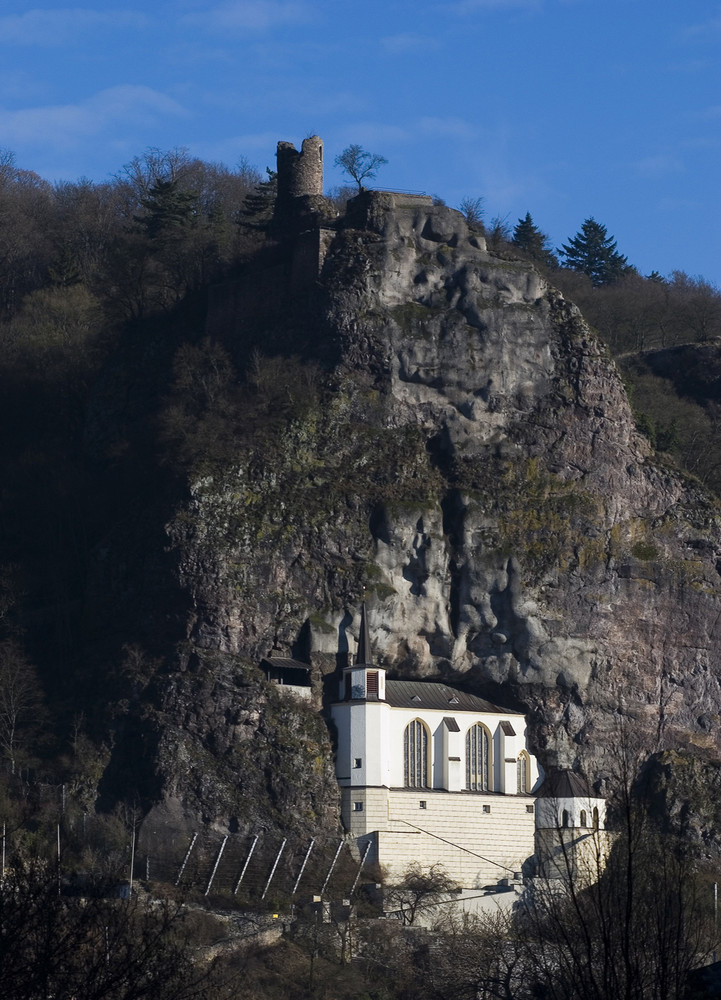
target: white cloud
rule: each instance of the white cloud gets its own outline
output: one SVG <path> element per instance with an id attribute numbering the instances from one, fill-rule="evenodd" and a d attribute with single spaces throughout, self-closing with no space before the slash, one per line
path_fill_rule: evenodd
<path id="1" fill-rule="evenodd" d="M 472 139 L 478 137 L 478 129 L 469 123 L 457 117 L 442 118 L 438 117 L 422 117 L 419 122 L 419 130 L 425 135 L 439 137 L 462 139 Z"/>
<path id="2" fill-rule="evenodd" d="M 190 14 L 182 19 L 185 24 L 213 31 L 227 32 L 246 31 L 266 31 L 282 25 L 306 23 L 313 19 L 313 9 L 309 4 L 292 0 L 231 0 L 231 2 L 219 5 L 201 13 Z"/>
<path id="3" fill-rule="evenodd" d="M 440 44 L 439 39 L 412 33 L 403 33 L 391 36 L 386 36 L 380 39 L 380 45 L 387 53 L 395 55 L 411 51 L 426 51 L 439 48 Z"/>
<path id="4" fill-rule="evenodd" d="M 392 145 L 397 143 L 406 144 L 416 139 L 412 125 L 408 128 L 371 122 L 360 122 L 344 128 L 342 143 L 357 143 L 369 149 L 370 152 L 383 154 L 382 145 Z"/>
<path id="5" fill-rule="evenodd" d="M 677 198 L 668 198 L 663 198 L 658 201 L 657 210 L 658 214 L 667 215 L 697 210 L 704 205 L 703 199 Z"/>
<path id="6" fill-rule="evenodd" d="M 254 114 L 262 111 L 267 116 L 295 116 L 300 123 L 300 131 L 317 130 L 320 126 L 320 119 L 333 115 L 345 117 L 362 113 L 368 102 L 351 92 L 340 89 L 325 88 L 297 79 L 290 79 L 281 89 L 274 86 L 259 88 L 257 92 L 244 92 L 233 96 L 231 102 L 224 99 L 220 102 L 220 106 Z M 210 103 L 218 104 L 217 100 Z"/>
<path id="7" fill-rule="evenodd" d="M 695 118 L 701 121 L 718 121 L 721 117 L 721 105 L 714 105 L 696 113 Z"/>
<path id="8" fill-rule="evenodd" d="M 263 154 L 268 158 L 274 158 L 277 144 L 279 137 L 275 132 L 267 131 L 266 132 L 248 133 L 235 136 L 210 144 L 205 144 L 203 148 L 203 154 L 213 160 L 227 161 L 248 154 Z"/>
<path id="9" fill-rule="evenodd" d="M 347 137 L 347 141 L 359 143 L 365 147 L 401 144 L 408 146 L 424 144 L 433 139 L 440 139 L 472 140 L 481 137 L 478 127 L 456 116 L 443 117 L 425 116 L 408 122 L 406 127 L 393 124 L 385 124 L 368 121 L 361 121 L 343 128 L 342 135 Z"/>
<path id="10" fill-rule="evenodd" d="M 52 10 L 46 10 L 37 8 L 20 15 L 9 15 L 0 17 L 0 44 L 35 46 L 57 46 L 70 44 L 88 31 L 98 29 L 120 30 L 126 28 L 141 28 L 147 25 L 148 19 L 143 13 L 123 10 L 98 11 L 84 8 L 71 8 Z"/>
<path id="11" fill-rule="evenodd" d="M 526 9 L 534 9 L 542 6 L 542 0 L 457 0 L 445 9 L 462 15 L 485 11 L 496 11 Z"/>
<path id="12" fill-rule="evenodd" d="M 9 111 L 0 109 L 0 130 L 4 143 L 11 147 L 36 143 L 61 149 L 72 148 L 81 140 L 123 127 L 149 126 L 169 115 L 178 116 L 184 114 L 183 108 L 176 102 L 162 93 L 143 86 L 121 85 L 95 94 L 85 101 L 72 105 L 53 105 Z"/>
<path id="13" fill-rule="evenodd" d="M 716 14 L 704 22 L 689 26 L 685 30 L 684 34 L 689 38 L 700 38 L 706 40 L 715 36 L 721 34 L 721 14 Z"/>
<path id="14" fill-rule="evenodd" d="M 673 174 L 682 173 L 685 168 L 682 160 L 677 156 L 667 153 L 662 153 L 656 155 L 643 158 L 635 163 L 635 168 L 642 176 L 651 177 L 658 177 Z"/>

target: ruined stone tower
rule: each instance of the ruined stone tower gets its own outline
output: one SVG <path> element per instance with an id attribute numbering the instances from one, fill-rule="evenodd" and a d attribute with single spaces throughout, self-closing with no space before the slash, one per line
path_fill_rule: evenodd
<path id="1" fill-rule="evenodd" d="M 283 230 L 294 229 L 313 218 L 318 219 L 328 213 L 328 207 L 323 196 L 323 143 L 320 137 L 312 136 L 304 139 L 300 153 L 291 142 L 279 141 L 277 147 L 277 194 L 275 212 L 276 228 Z"/>
<path id="2" fill-rule="evenodd" d="M 277 147 L 277 174 L 279 199 L 318 195 L 323 195 L 323 143 L 320 137 L 314 135 L 304 140 L 299 153 L 293 144 L 286 141 L 279 141 Z"/>

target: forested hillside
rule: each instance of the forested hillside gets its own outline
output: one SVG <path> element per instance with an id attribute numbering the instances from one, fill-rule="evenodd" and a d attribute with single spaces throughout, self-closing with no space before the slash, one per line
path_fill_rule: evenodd
<path id="1" fill-rule="evenodd" d="M 12 1000 L 84 989 L 89 997 L 236 996 L 239 978 L 253 996 L 579 996 L 681 995 L 687 973 L 711 947 L 704 865 L 720 857 L 718 800 L 720 472 L 717 434 L 721 294 L 698 277 L 641 277 L 593 218 L 556 251 L 528 215 L 512 230 L 497 220 L 485 226 L 477 200 L 455 212 L 436 202 L 362 194 L 348 217 L 336 218 L 349 192 L 323 200 L 324 257 L 314 277 L 297 281 L 295 240 L 274 218 L 274 176 L 194 161 L 183 152 L 148 151 L 107 182 L 50 185 L 4 156 L 0 168 L 0 438 L 4 471 L 0 502 L 0 818 L 12 865 L 1 901 L 0 965 Z M 357 894 L 349 912 L 297 911 L 281 942 L 272 910 L 304 894 L 330 884 L 337 899 L 354 894 L 359 861 L 342 854 L 331 734 L 318 709 L 331 698 L 361 600 L 371 608 L 374 655 L 398 677 L 440 677 L 526 712 L 531 744 L 543 768 L 571 767 L 593 776 L 624 834 L 599 889 L 575 898 L 570 924 L 556 893 L 537 895 L 523 926 L 448 924 L 436 939 L 379 928 Z M 146 887 L 230 910 L 229 922 L 146 901 L 67 903 L 74 893 L 114 892 L 130 870 Z M 269 653 L 297 656 L 311 668 L 313 702 L 285 701 L 257 666 Z M 412 871 L 395 890 L 408 913 L 428 885 Z M 235 945 L 245 934 L 258 935 L 252 949 Z"/>
<path id="2" fill-rule="evenodd" d="M 4 483 L 0 496 L 0 614 L 3 691 L 13 690 L 12 708 L 0 717 L 0 750 L 10 772 L 28 768 L 51 783 L 66 783 L 94 807 L 111 805 L 126 797 L 130 758 L 107 767 L 113 742 L 132 730 L 133 703 L 155 678 L 173 635 L 172 613 L 146 599 L 174 558 L 157 528 L 192 479 L 245 451 L 251 478 L 272 458 L 288 483 L 307 483 L 300 458 L 312 452 L 325 516 L 342 497 L 343 470 L 328 464 L 332 454 L 367 473 L 355 488 L 362 508 L 425 501 L 440 489 L 435 457 L 420 449 L 414 428 L 386 436 L 379 452 L 377 430 L 347 436 L 367 419 L 370 387 L 357 384 L 340 419 L 339 388 L 326 375 L 338 358 L 319 343 L 316 319 L 299 304 L 269 329 L 248 318 L 238 339 L 211 342 L 204 336 L 208 289 L 284 258 L 272 221 L 275 178 L 245 165 L 233 170 L 193 159 L 185 153 L 150 150 L 123 167 L 111 181 L 50 184 L 4 155 L 0 164 L 0 408 Z M 634 406 L 638 425 L 665 462 L 720 492 L 716 378 L 721 330 L 721 294 L 701 279 L 682 275 L 640 277 L 624 259 L 608 281 L 583 271 L 573 239 L 565 247 L 566 268 L 528 215 L 513 231 L 497 222 L 484 226 L 478 204 L 463 205 L 471 229 L 484 234 L 497 261 L 531 263 L 578 306 L 617 358 Z M 137 527 L 136 548 L 123 553 L 127 566 L 104 566 L 103 555 L 131 522 Z M 124 600 L 101 607 L 96 595 L 115 588 Z M 150 802 L 158 790 L 141 775 L 138 790 Z M 410 330 L 418 317 L 411 306 L 397 319 Z M 340 191 L 328 209 L 340 210 L 349 193 Z M 178 591 L 173 598 L 180 615 L 188 596 Z M 124 580 L 144 579 L 136 594 Z M 516 526 L 507 537 L 519 542 L 523 527 Z"/>

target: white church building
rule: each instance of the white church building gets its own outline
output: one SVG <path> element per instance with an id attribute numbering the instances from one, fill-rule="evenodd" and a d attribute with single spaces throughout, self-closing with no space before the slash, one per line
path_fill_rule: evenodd
<path id="1" fill-rule="evenodd" d="M 392 878 L 401 875 L 410 863 L 439 864 L 463 888 L 478 889 L 514 875 L 535 851 L 536 803 L 533 793 L 539 783 L 539 766 L 527 746 L 525 717 L 442 683 L 386 679 L 386 671 L 370 662 L 369 632 L 364 607 L 356 663 L 343 669 L 338 700 L 330 707 L 337 734 L 336 774 L 341 789 L 342 821 L 368 863 L 378 862 Z"/>

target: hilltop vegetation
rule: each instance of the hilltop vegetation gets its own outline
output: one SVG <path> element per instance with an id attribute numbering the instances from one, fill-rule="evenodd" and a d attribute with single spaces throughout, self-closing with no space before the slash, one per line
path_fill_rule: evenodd
<path id="1" fill-rule="evenodd" d="M 596 330 L 619 365 L 636 416 L 638 429 L 648 437 L 653 448 L 679 469 L 696 477 L 703 485 L 721 495 L 720 453 L 718 439 L 719 402 L 714 384 L 721 327 L 721 292 L 701 277 L 689 275 L 678 269 L 666 278 L 655 272 L 644 278 L 619 252 L 604 227 L 589 218 L 576 236 L 555 254 L 548 237 L 535 225 L 529 213 L 512 229 L 498 218 L 485 228 L 477 204 L 471 214 L 499 253 L 517 255 L 533 264 L 580 309 L 591 326 Z M 679 351 L 679 347 L 699 345 L 698 350 Z"/>

